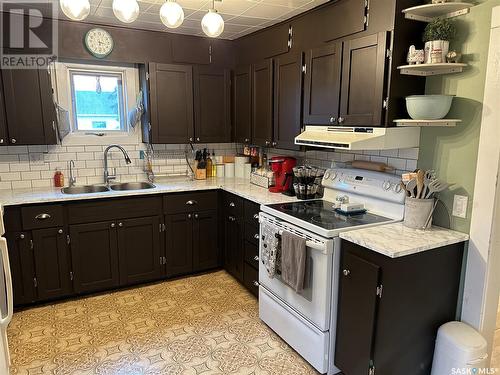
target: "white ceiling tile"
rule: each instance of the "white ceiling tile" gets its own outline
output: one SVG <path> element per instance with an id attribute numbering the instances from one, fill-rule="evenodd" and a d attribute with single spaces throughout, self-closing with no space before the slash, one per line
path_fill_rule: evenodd
<path id="1" fill-rule="evenodd" d="M 263 18 L 268 19 L 278 19 L 287 13 L 294 9 L 289 7 L 284 6 L 280 6 L 265 4 L 261 3 L 254 6 L 248 10 L 243 13 L 244 16 L 253 17 Z"/>

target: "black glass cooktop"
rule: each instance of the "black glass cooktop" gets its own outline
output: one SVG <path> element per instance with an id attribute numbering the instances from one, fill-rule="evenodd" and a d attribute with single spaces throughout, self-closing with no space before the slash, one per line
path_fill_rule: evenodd
<path id="1" fill-rule="evenodd" d="M 391 219 L 377 215 L 368 212 L 364 213 L 346 215 L 339 213 L 334 210 L 334 203 L 323 200 L 314 200 L 312 201 L 287 203 L 283 204 L 275 204 L 267 206 L 273 209 L 296 218 L 318 226 L 325 229 L 330 230 L 380 223 L 391 221 Z"/>

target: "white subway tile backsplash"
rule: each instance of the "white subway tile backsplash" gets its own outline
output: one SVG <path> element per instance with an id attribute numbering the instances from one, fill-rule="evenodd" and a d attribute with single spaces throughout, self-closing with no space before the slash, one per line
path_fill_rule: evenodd
<path id="1" fill-rule="evenodd" d="M 399 157 L 406 159 L 411 159 L 416 160 L 418 159 L 419 149 L 417 148 L 412 148 L 408 149 L 400 149 L 399 152 Z"/>
<path id="2" fill-rule="evenodd" d="M 3 181 L 10 181 L 21 180 L 21 173 L 19 172 L 5 172 L 7 173 L 2 173 L 0 176 L 0 180 Z"/>

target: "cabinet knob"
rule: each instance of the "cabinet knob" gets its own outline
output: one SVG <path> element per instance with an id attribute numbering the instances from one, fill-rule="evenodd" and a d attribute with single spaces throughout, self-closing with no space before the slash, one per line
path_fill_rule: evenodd
<path id="1" fill-rule="evenodd" d="M 199 142 L 200 140 L 199 136 L 198 138 L 197 136 L 196 141 Z"/>
<path id="2" fill-rule="evenodd" d="M 118 225 L 119 227 L 123 227 L 123 223 L 121 221 Z"/>
<path id="3" fill-rule="evenodd" d="M 254 259 L 254 260 L 258 262 L 259 260 L 259 256 L 255 256 Z"/>
<path id="4" fill-rule="evenodd" d="M 198 214 L 194 214 L 194 218 L 197 219 L 199 218 L 199 215 Z"/>
<path id="5" fill-rule="evenodd" d="M 259 234 L 258 233 L 254 235 L 254 238 L 258 240 L 259 238 Z"/>
<path id="6" fill-rule="evenodd" d="M 247 143 L 249 143 L 251 141 L 247 138 L 245 138 L 244 142 Z"/>
<path id="7" fill-rule="evenodd" d="M 343 270 L 343 275 L 345 276 L 349 276 L 351 272 L 350 270 L 346 269 Z"/>
<path id="8" fill-rule="evenodd" d="M 236 218 L 232 216 L 229 216 L 228 219 L 229 221 L 234 222 L 236 221 Z"/>
<path id="9" fill-rule="evenodd" d="M 341 124 L 343 124 L 345 122 L 345 118 L 341 117 L 338 118 L 338 123 Z"/>
<path id="10" fill-rule="evenodd" d="M 234 208 L 235 207 L 235 203 L 234 202 L 230 202 L 229 205 L 229 207 Z"/>
<path id="11" fill-rule="evenodd" d="M 259 220 L 259 214 L 254 214 L 253 217 L 255 220 Z"/>
<path id="12" fill-rule="evenodd" d="M 259 286 L 259 282 L 254 280 L 253 283 L 254 286 L 258 287 Z"/>
<path id="13" fill-rule="evenodd" d="M 58 232 L 59 234 L 63 234 L 63 230 L 61 229 L 59 229 Z"/>
<path id="14" fill-rule="evenodd" d="M 17 140 L 14 138 L 12 138 L 11 141 L 11 143 L 15 144 L 16 142 L 17 144 Z"/>
<path id="15" fill-rule="evenodd" d="M 188 214 L 188 219 L 191 219 L 192 217 L 192 215 L 190 214 Z"/>
<path id="16" fill-rule="evenodd" d="M 116 224 L 115 223 L 111 223 L 111 226 L 110 224 L 111 228 L 115 228 Z"/>
<path id="17" fill-rule="evenodd" d="M 25 235 L 24 234 L 20 234 L 19 238 L 21 239 L 25 239 Z"/>
<path id="18" fill-rule="evenodd" d="M 265 141 L 265 145 L 268 146 L 272 143 L 269 141 Z"/>
<path id="19" fill-rule="evenodd" d="M 193 138 L 191 136 L 189 139 L 189 142 L 193 142 Z"/>
<path id="20" fill-rule="evenodd" d="M 277 146 L 277 142 L 272 142 L 272 146 L 275 147 Z"/>
<path id="21" fill-rule="evenodd" d="M 3 144 L 4 143 L 4 139 L 2 137 L 0 140 L 0 144 Z"/>
<path id="22" fill-rule="evenodd" d="M 333 123 L 331 124 L 335 123 L 336 119 L 335 117 L 331 117 L 330 119 L 330 123 Z"/>

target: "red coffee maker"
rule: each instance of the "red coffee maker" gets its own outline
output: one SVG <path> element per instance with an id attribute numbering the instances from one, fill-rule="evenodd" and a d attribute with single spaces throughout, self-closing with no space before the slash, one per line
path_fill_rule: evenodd
<path id="1" fill-rule="evenodd" d="M 275 182 L 275 186 L 270 187 L 269 191 L 273 193 L 282 193 L 288 190 L 293 181 L 293 169 L 296 165 L 297 162 L 295 158 L 289 157 L 275 156 L 277 157 L 272 157 L 269 163 L 274 174 Z"/>

